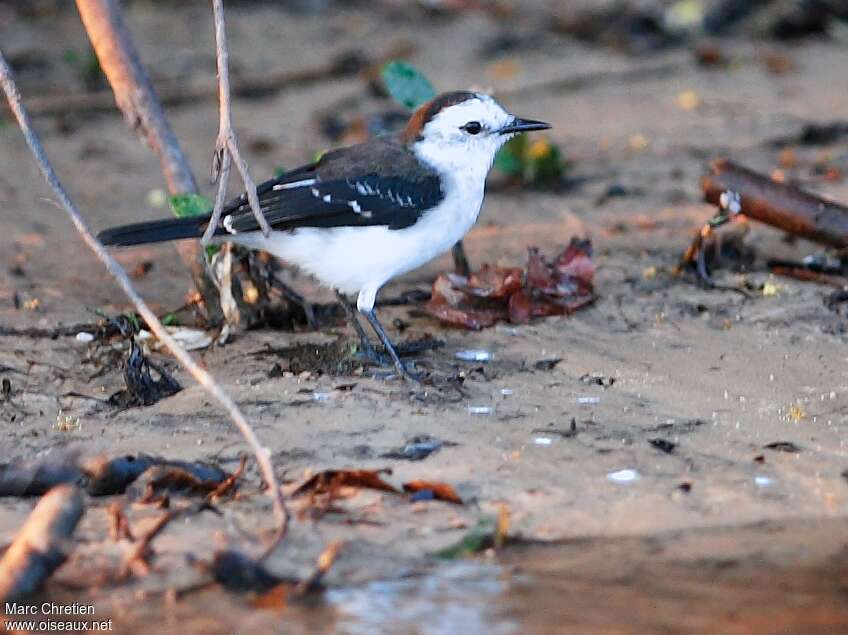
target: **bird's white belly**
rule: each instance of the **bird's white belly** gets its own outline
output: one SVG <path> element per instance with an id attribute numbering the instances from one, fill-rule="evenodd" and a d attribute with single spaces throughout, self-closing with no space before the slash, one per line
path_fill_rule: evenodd
<path id="1" fill-rule="evenodd" d="M 301 228 L 288 232 L 274 232 L 267 240 L 258 232 L 227 237 L 233 241 L 250 247 L 263 249 L 307 271 L 324 284 L 347 294 L 360 293 L 359 308 L 369 308 L 379 288 L 389 280 L 420 266 L 448 250 L 465 235 L 477 219 L 483 198 L 483 190 L 473 195 L 448 197 L 438 206 L 429 211 L 412 226 L 404 229 L 392 230 L 382 226 L 326 228 Z"/>

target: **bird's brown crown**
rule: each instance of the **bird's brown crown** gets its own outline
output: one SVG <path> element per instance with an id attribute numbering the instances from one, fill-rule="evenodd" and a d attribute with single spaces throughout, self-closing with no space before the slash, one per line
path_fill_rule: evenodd
<path id="1" fill-rule="evenodd" d="M 404 143 L 412 143 L 421 138 L 424 127 L 440 112 L 445 108 L 455 105 L 476 97 L 475 93 L 467 91 L 454 91 L 441 94 L 421 106 L 414 112 L 401 136 Z"/>

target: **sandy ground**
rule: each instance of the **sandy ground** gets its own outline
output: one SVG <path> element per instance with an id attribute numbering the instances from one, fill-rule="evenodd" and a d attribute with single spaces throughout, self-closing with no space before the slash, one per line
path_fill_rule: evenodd
<path id="1" fill-rule="evenodd" d="M 685 50 L 634 59 L 546 37 L 500 57 L 482 56 L 484 45 L 503 28 L 479 13 L 422 23 L 355 10 L 314 16 L 281 14 L 270 5 L 233 8 L 229 24 L 234 72 L 248 75 L 317 63 L 351 47 L 377 54 L 402 39 L 418 47 L 412 59 L 440 88 L 488 87 L 516 112 L 553 123 L 551 135 L 573 163 L 574 186 L 564 193 L 493 192 L 466 244 L 472 261 L 518 264 L 531 244 L 551 251 L 577 233 L 594 239 L 599 301 L 573 316 L 475 333 L 444 329 L 404 307 L 384 310 L 386 324 L 399 317 L 411 324 L 404 338 L 430 334 L 446 341 L 445 347 L 421 358 L 441 372 L 466 371 L 465 397 L 417 399 L 404 384 L 363 377 L 268 377 L 276 359 L 254 355 L 265 347 L 331 339 L 343 326 L 322 333 L 250 332 L 197 356 L 238 400 L 272 454 L 278 474 L 290 483 L 327 468 L 393 468 L 392 483 L 423 479 L 451 482 L 468 504 L 408 503 L 390 495 L 363 492 L 343 504 L 348 513 L 294 522 L 288 541 L 269 561 L 274 572 L 303 575 L 330 539 L 347 542 L 329 580 L 338 585 L 402 575 L 424 565 L 432 552 L 455 542 L 482 517 L 508 506 L 513 534 L 542 541 L 580 537 L 663 536 L 673 530 L 739 526 L 763 521 L 844 519 L 848 511 L 848 447 L 848 373 L 844 318 L 822 304 L 832 289 L 769 276 L 760 262 L 766 255 L 799 259 L 817 248 L 754 225 L 747 238 L 761 257 L 746 281 L 777 285 L 775 295 L 706 291 L 669 274 L 696 227 L 712 214 L 699 200 L 699 178 L 709 157 L 724 153 L 765 172 L 779 167 L 779 151 L 766 142 L 797 134 L 804 122 L 838 120 L 848 109 L 847 53 L 843 44 L 809 43 L 787 51 L 795 70 L 774 76 L 761 61 L 768 44 L 729 43 L 730 69 L 702 70 Z M 123 386 L 118 365 L 95 379 L 94 349 L 65 337 L 56 340 L 1 337 L 0 370 L 12 383 L 13 401 L 0 403 L 4 461 L 80 444 L 118 453 L 148 452 L 173 458 L 206 459 L 233 470 L 244 445 L 219 409 L 178 370 L 186 390 L 151 407 L 114 413 L 68 393 L 104 397 Z M 42 200 L 48 194 L 15 126 L 4 125 L 0 158 L 0 325 L 41 326 L 92 321 L 91 309 L 125 309 L 121 294 L 71 231 L 63 215 Z M 151 190 L 163 187 L 157 163 L 116 114 L 70 116 L 37 121 L 56 168 L 94 228 L 166 214 L 149 204 Z M 248 153 L 256 177 L 303 162 L 327 144 L 310 113 L 350 94 L 364 113 L 381 108 L 356 79 L 322 83 L 234 104 L 239 133 L 246 146 L 271 150 Z M 201 574 L 181 564 L 187 551 L 202 560 L 224 541 L 237 544 L 271 521 L 269 500 L 256 494 L 229 505 L 223 517 L 205 513 L 179 523 L 156 540 L 160 572 L 93 596 L 118 605 L 138 591 L 188 584 Z M 159 78 L 186 76 L 194 83 L 214 82 L 210 13 L 203 3 L 161 13 L 141 4 L 128 14 L 143 57 Z M 1 37 L 10 56 L 36 51 L 48 57 L 48 70 L 20 72 L 25 96 L 76 85 L 62 71 L 63 50 L 82 50 L 82 29 L 72 14 L 7 25 Z M 190 283 L 171 247 L 166 246 L 119 252 L 127 268 L 152 259 L 155 268 L 137 283 L 141 292 L 162 311 L 180 305 Z M 218 121 L 214 100 L 170 109 L 169 116 L 199 175 L 205 175 Z M 99 562 L 109 500 L 92 499 L 72 562 L 58 576 L 68 581 Z M 818 192 L 847 201 L 848 185 L 813 177 L 811 166 L 826 153 L 832 164 L 848 170 L 848 143 L 797 150 L 797 166 L 787 172 Z M 381 454 L 423 433 L 453 444 L 417 463 L 381 458 Z M 31 500 L 0 500 L 0 545 L 10 539 L 32 505 Z M 435 274 L 451 266 L 447 256 L 393 283 L 384 293 L 427 288 Z M 463 349 L 488 349 L 495 357 L 485 364 L 459 362 L 453 355 Z M 569 91 L 543 86 L 545 81 L 587 75 L 597 78 Z M 302 276 L 294 282 L 313 299 L 329 301 L 331 296 Z M 678 96 L 694 90 L 701 100 L 696 110 L 681 109 Z M 600 196 L 612 185 L 623 185 L 629 195 L 602 201 Z M 718 538 L 704 553 L 717 558 L 730 547 Z M 763 449 L 773 442 L 793 442 L 797 453 Z M 664 71 L 629 82 L 628 73 L 655 67 Z M 658 438 L 678 445 L 667 455 L 649 442 Z M 608 388 L 585 380 L 588 373 L 616 380 Z M 57 430 L 57 418 L 80 419 L 72 431 Z M 132 510 L 134 522 L 149 522 L 155 511 Z M 619 483 L 608 476 L 631 469 L 636 479 Z M 13 308 L 14 293 L 25 303 L 37 298 L 37 308 Z M 537 24 L 519 21 L 513 29 L 532 34 Z M 560 359 L 551 369 L 536 369 L 536 361 Z M 611 70 L 624 73 L 617 82 L 602 79 Z M 740 276 L 724 272 L 722 282 L 739 283 Z M 577 436 L 562 435 L 575 419 Z M 251 469 L 248 490 L 259 480 Z"/>

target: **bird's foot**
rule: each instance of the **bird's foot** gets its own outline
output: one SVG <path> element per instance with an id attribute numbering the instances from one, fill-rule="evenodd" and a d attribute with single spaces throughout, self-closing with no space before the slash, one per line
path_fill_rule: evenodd
<path id="1" fill-rule="evenodd" d="M 378 352 L 368 341 L 360 341 L 356 346 L 352 356 L 356 360 L 380 366 L 389 366 L 392 362 L 389 358 Z"/>
<path id="2" fill-rule="evenodd" d="M 427 378 L 427 373 L 420 373 L 412 371 L 405 363 L 401 362 L 399 363 L 395 363 L 395 369 L 399 376 L 403 379 L 417 385 L 422 385 Z"/>
<path id="3" fill-rule="evenodd" d="M 366 348 L 361 342 L 353 354 L 354 358 L 365 363 L 386 368 L 394 366 L 394 371 L 385 372 L 380 375 L 388 379 L 397 375 L 407 380 L 420 384 L 427 378 L 426 373 L 420 373 L 410 370 L 410 365 L 403 362 L 397 363 L 388 355 L 382 353 L 369 344 Z"/>

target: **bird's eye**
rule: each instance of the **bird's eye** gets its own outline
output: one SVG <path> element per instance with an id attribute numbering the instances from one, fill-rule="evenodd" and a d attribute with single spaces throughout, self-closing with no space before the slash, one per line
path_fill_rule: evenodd
<path id="1" fill-rule="evenodd" d="M 479 122 L 475 121 L 471 121 L 466 124 L 461 128 L 469 134 L 474 135 L 479 134 L 482 130 L 482 126 Z"/>

